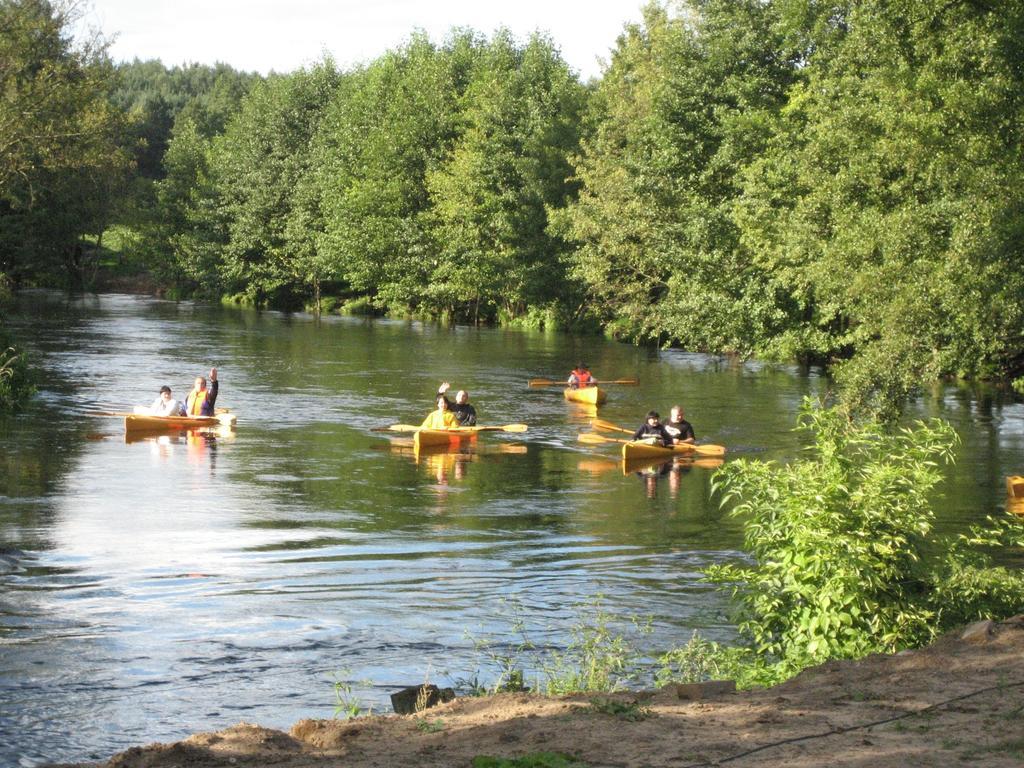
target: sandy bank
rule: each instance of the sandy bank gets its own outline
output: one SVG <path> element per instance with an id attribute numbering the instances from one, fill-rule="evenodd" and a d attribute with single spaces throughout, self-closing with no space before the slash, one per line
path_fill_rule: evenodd
<path id="1" fill-rule="evenodd" d="M 796 768 L 855 766 L 972 766 L 1018 768 L 1024 764 L 1024 615 L 1001 623 L 977 625 L 946 636 L 927 649 L 848 662 L 833 662 L 811 670 L 774 689 L 683 700 L 674 687 L 657 692 L 622 694 L 611 697 L 626 706 L 623 715 L 609 714 L 613 707 L 594 708 L 592 695 L 552 698 L 520 694 L 460 699 L 414 716 L 373 716 L 348 721 L 302 720 L 288 734 L 243 723 L 221 732 L 195 735 L 179 743 L 132 748 L 101 765 L 111 768 L 209 768 L 216 766 L 277 766 L 281 768 L 357 768 L 407 766 L 420 768 L 469 766 L 476 755 L 513 757 L 540 751 L 568 753 L 592 767 L 785 766 Z"/>

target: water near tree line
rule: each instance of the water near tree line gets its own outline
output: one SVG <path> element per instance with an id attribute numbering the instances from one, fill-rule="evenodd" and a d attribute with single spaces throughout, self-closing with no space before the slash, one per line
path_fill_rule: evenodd
<path id="1" fill-rule="evenodd" d="M 172 739 L 246 720 L 283 728 L 300 718 L 332 715 L 334 677 L 349 681 L 354 697 L 380 711 L 396 688 L 425 680 L 447 685 L 488 671 L 475 639 L 514 645 L 514 603 L 534 642 L 564 648 L 581 604 L 600 595 L 615 616 L 652 616 L 653 632 L 641 641 L 653 651 L 684 643 L 694 628 L 722 641 L 732 637 L 725 598 L 699 581 L 702 566 L 741 557 L 739 524 L 720 513 L 706 469 L 623 474 L 613 445 L 603 451 L 576 441 L 592 414 L 562 399 L 560 388 L 528 389 L 530 377 L 560 378 L 581 358 L 601 378 L 637 376 L 642 386 L 612 388 L 601 418 L 634 427 L 648 409 L 683 403 L 700 439 L 727 444 L 731 456 L 786 460 L 801 448 L 791 429 L 802 397 L 824 393 L 829 382 L 815 371 L 626 346 L 594 337 L 243 311 L 130 296 L 74 297 L 30 292 L 7 320 L 46 374 L 30 412 L 0 425 L 0 763 L 98 759 L 135 743 Z M 1003 476 L 1024 471 L 1024 407 L 1000 396 L 950 387 L 934 391 L 910 409 L 910 418 L 935 415 L 951 421 L 964 441 L 938 504 L 942 525 L 952 531 L 1003 509 Z M 223 383 L 218 404 L 236 410 L 240 423 L 234 435 L 153 438 L 127 443 L 119 419 L 86 414 L 150 403 L 165 382 L 180 395 L 214 364 Z M 432 407 L 432 394 L 443 379 L 468 390 L 484 424 L 528 423 L 527 434 L 485 434 L 463 453 L 421 457 L 404 438 L 370 431 L 393 422 L 418 423 Z"/>

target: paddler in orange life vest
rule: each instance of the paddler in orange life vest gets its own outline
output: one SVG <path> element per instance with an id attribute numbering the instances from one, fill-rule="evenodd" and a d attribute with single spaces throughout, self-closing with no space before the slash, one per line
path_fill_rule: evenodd
<path id="1" fill-rule="evenodd" d="M 586 363 L 580 362 L 570 375 L 567 382 L 571 388 L 575 389 L 598 385 L 597 379 L 592 376 Z"/>
<path id="2" fill-rule="evenodd" d="M 185 401 L 186 414 L 190 416 L 213 416 L 215 403 L 218 395 L 219 387 L 216 368 L 212 368 L 210 372 L 210 385 L 208 389 L 206 379 L 202 377 L 197 377 L 193 388 L 188 394 Z"/>
<path id="3" fill-rule="evenodd" d="M 437 409 L 431 412 L 421 424 L 421 429 L 445 429 L 459 426 L 459 421 L 453 412 L 448 409 L 448 402 L 444 395 L 439 395 L 436 400 Z"/>

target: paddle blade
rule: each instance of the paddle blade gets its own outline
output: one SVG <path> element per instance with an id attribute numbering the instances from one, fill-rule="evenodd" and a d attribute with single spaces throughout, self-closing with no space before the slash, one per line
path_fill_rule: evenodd
<path id="1" fill-rule="evenodd" d="M 562 384 L 563 383 L 549 379 L 538 378 L 529 380 L 528 385 L 530 387 L 535 387 L 550 386 L 558 384 Z"/>
<path id="2" fill-rule="evenodd" d="M 594 419 L 590 422 L 592 426 L 598 429 L 602 429 L 608 431 L 615 431 L 628 434 L 632 434 L 634 430 L 623 428 L 613 423 L 599 419 Z"/>
<path id="3" fill-rule="evenodd" d="M 509 425 L 504 425 L 499 428 L 501 431 L 511 433 L 525 433 L 528 429 L 528 425 L 524 424 L 507 424 Z"/>
<path id="4" fill-rule="evenodd" d="M 578 436 L 579 441 L 582 442 L 592 444 L 600 444 L 626 442 L 626 441 L 613 438 L 609 438 L 593 433 L 580 433 Z"/>
<path id="5" fill-rule="evenodd" d="M 694 445 L 694 453 L 701 456 L 719 458 L 724 456 L 726 452 L 726 448 L 722 445 L 708 444 L 702 445 Z"/>
<path id="6" fill-rule="evenodd" d="M 634 378 L 635 379 L 621 379 L 605 381 L 599 381 L 598 385 L 613 384 L 622 385 L 639 386 L 639 380 Z"/>

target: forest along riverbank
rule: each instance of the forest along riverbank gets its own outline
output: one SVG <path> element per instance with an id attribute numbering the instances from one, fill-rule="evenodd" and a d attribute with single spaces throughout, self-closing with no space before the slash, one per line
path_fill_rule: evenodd
<path id="1" fill-rule="evenodd" d="M 1024 733 L 1019 715 L 1024 707 L 1024 614 L 1000 623 L 980 622 L 947 635 L 927 649 L 825 664 L 771 689 L 729 694 L 704 686 L 669 686 L 657 692 L 549 698 L 520 694 L 461 699 L 414 715 L 361 717 L 351 720 L 302 720 L 286 733 L 244 723 L 217 733 L 199 734 L 177 743 L 129 749 L 101 764 L 109 768 L 212 768 L 226 765 L 243 766 L 378 768 L 401 765 L 435 768 L 471 765 L 477 756 L 515 757 L 540 753 L 561 753 L 577 761 L 519 763 L 524 766 L 624 766 L 673 768 L 721 765 L 800 768 L 909 765 L 938 768 L 960 763 L 985 768 L 1018 768 L 1024 761 Z"/>

